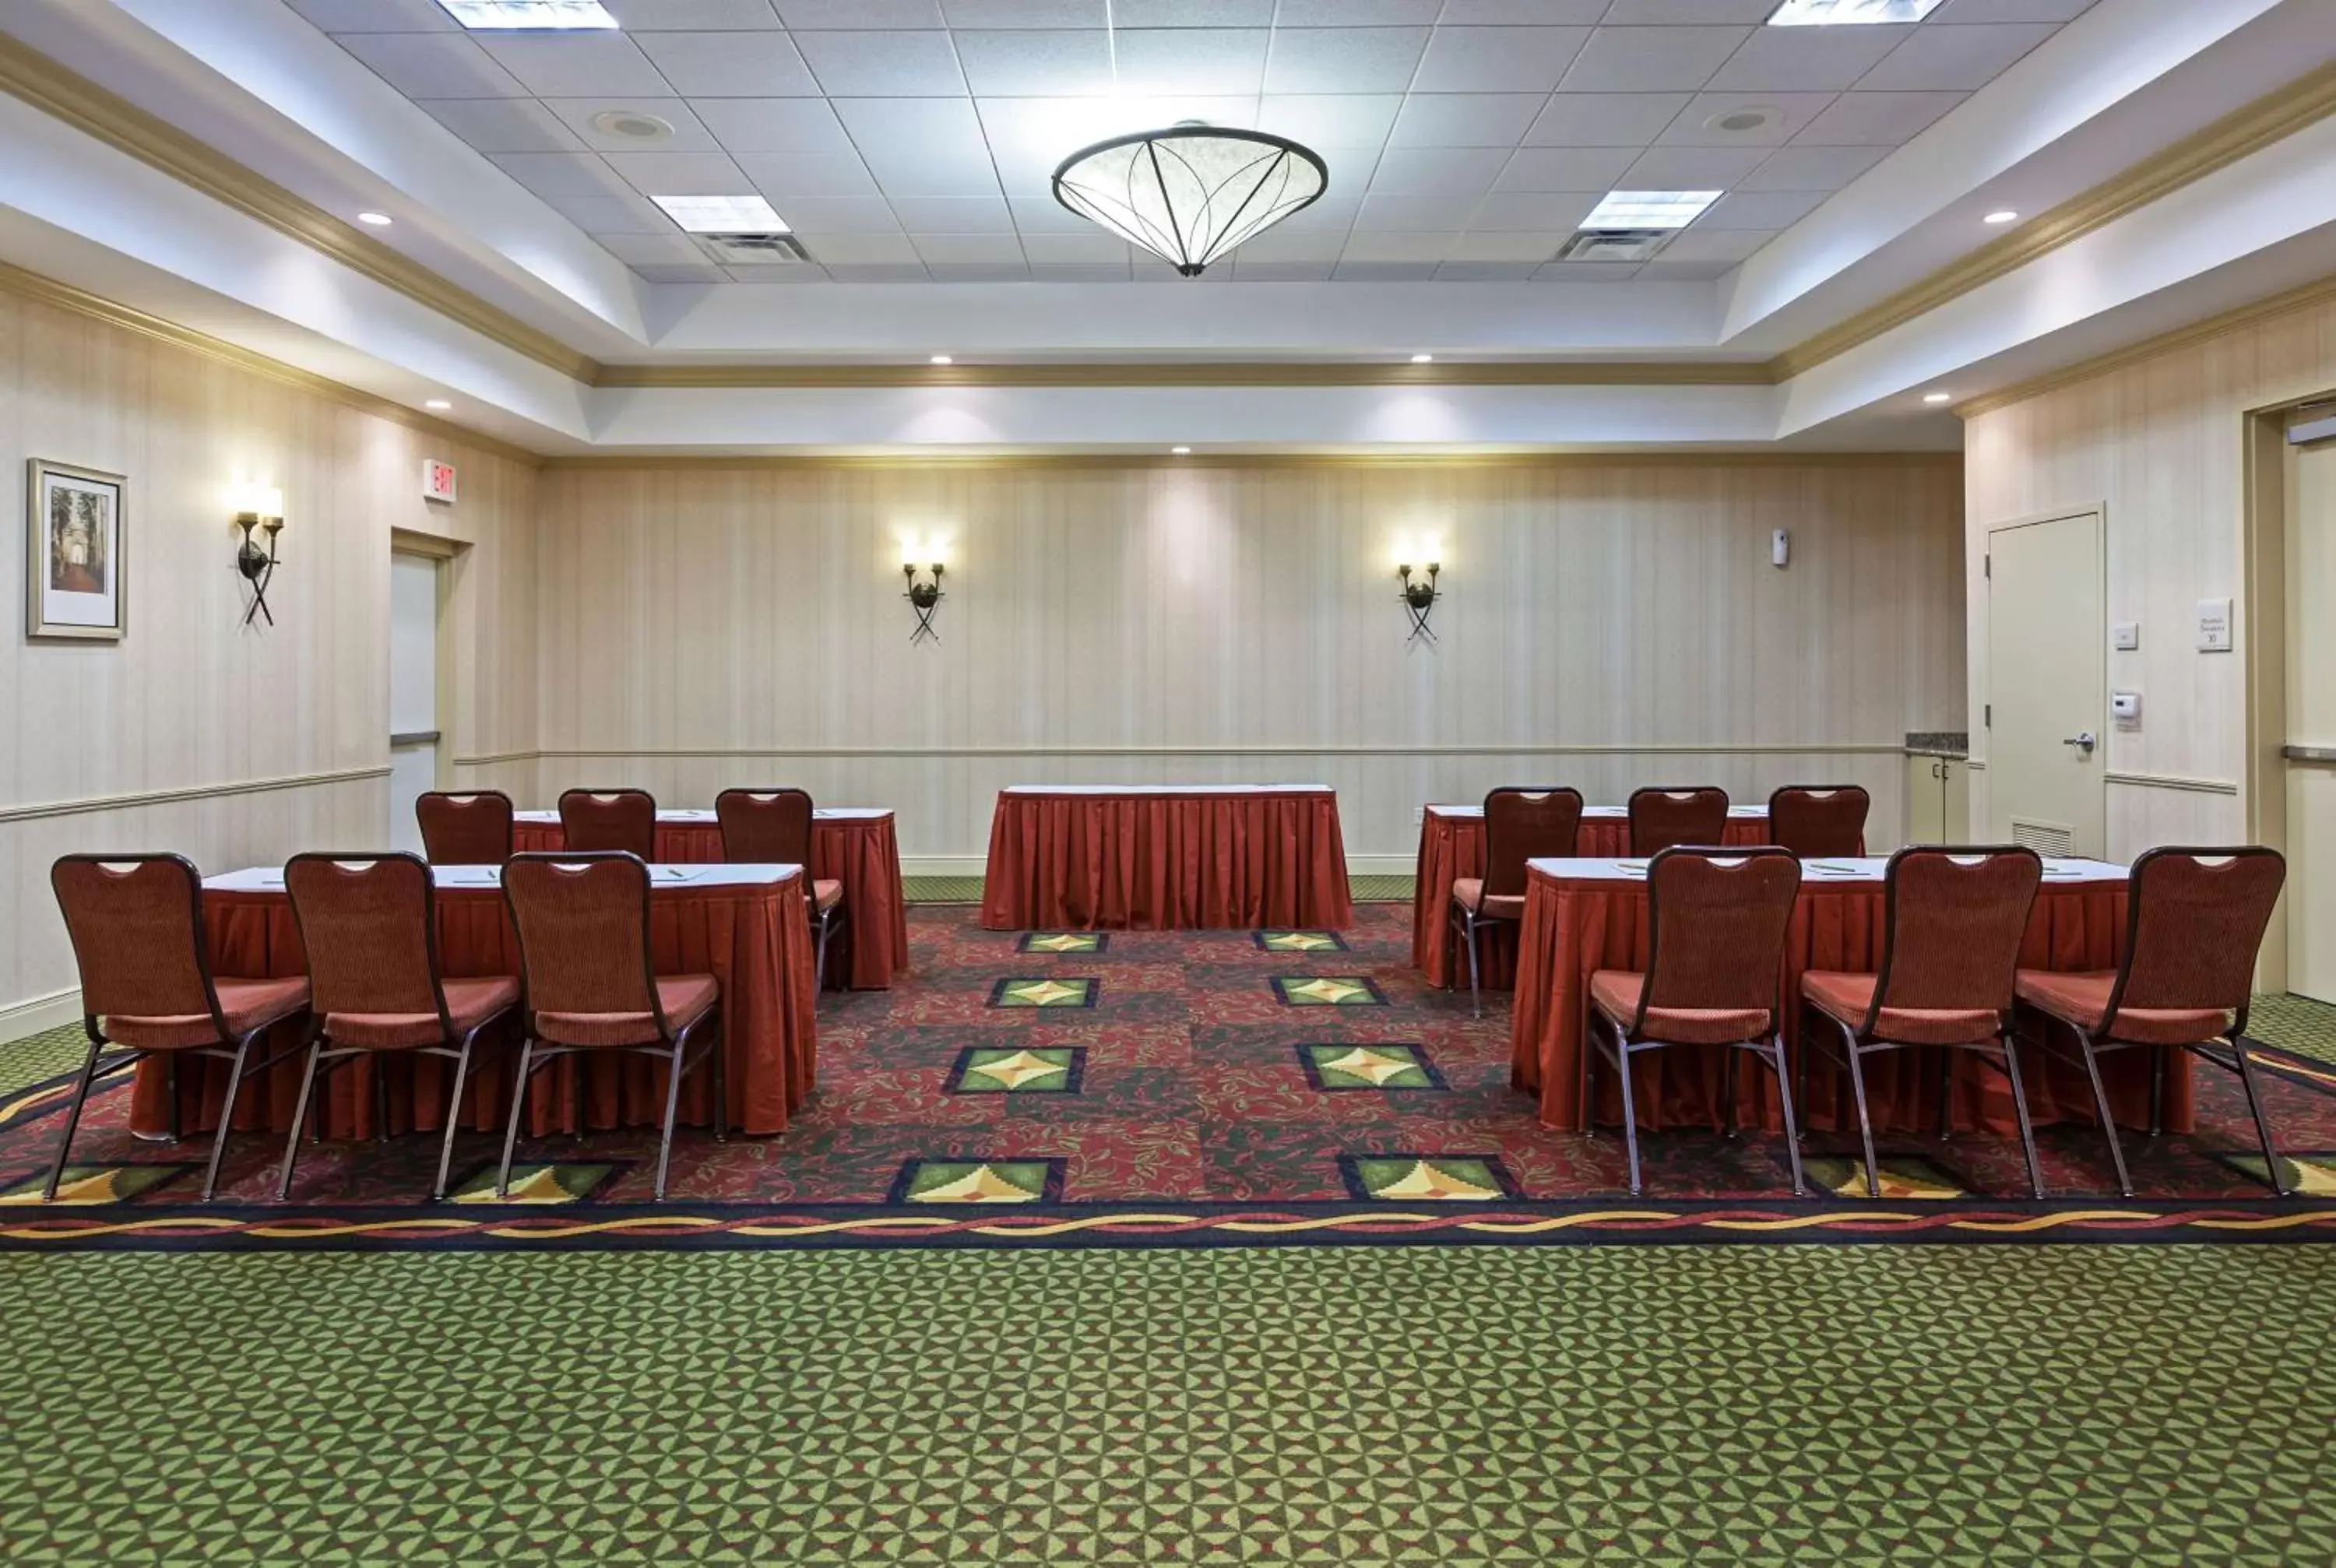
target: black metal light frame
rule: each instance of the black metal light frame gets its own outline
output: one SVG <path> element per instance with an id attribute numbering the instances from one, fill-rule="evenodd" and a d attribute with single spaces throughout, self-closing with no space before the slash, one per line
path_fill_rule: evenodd
<path id="1" fill-rule="evenodd" d="M 1202 136 L 1219 140 L 1250 141 L 1305 161 L 1316 170 L 1321 183 L 1310 196 L 1225 246 L 1217 243 L 1237 225 L 1229 220 L 1203 243 L 1194 244 L 1194 238 L 1178 231 L 1163 236 L 1178 254 L 1171 257 L 1166 249 L 1135 239 L 1186 277 L 1198 277 L 1210 262 L 1192 260 L 1195 253 L 1213 258 L 1320 200 L 1329 188 L 1329 166 L 1319 155 L 1299 142 L 1267 132 L 1191 122 L 1108 138 L 1076 151 L 1056 166 L 1050 187 L 1059 205 L 1106 229 L 1094 214 L 1065 195 L 1066 175 L 1085 160 L 1115 147 L 1149 143 L 1148 162 L 1153 179 L 1165 188 L 1165 180 L 1159 167 L 1160 141 Z M 1238 220 L 1258 194 L 1254 189 L 1231 216 Z"/>

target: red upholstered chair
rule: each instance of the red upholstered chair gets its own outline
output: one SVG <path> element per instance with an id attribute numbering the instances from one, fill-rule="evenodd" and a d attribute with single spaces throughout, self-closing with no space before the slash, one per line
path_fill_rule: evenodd
<path id="1" fill-rule="evenodd" d="M 1718 846 L 1723 842 L 1730 800 L 1726 791 L 1714 786 L 1675 788 L 1659 786 L 1635 790 L 1628 803 L 1631 855 L 1648 858 L 1674 846 Z"/>
<path id="2" fill-rule="evenodd" d="M 252 1047 L 268 1029 L 307 1008 L 309 986 L 305 979 L 240 979 L 215 976 L 210 970 L 199 872 L 183 857 L 163 853 L 131 855 L 70 854 L 54 862 L 51 878 L 77 962 L 89 1054 L 74 1091 L 44 1192 L 50 1201 L 56 1195 L 80 1116 L 93 1082 L 158 1056 L 171 1060 L 171 1126 L 177 1127 L 177 1059 L 184 1055 L 227 1059 L 232 1065 L 201 1193 L 206 1202 L 212 1197 Z M 109 1059 L 102 1054 L 109 1044 L 125 1048 Z"/>
<path id="3" fill-rule="evenodd" d="M 1648 870 L 1650 939 L 1647 971 L 1599 970 L 1591 976 L 1589 1040 L 1595 1052 L 1590 1064 L 1593 1097 L 1598 1063 L 1610 1061 L 1619 1071 L 1631 1195 L 1642 1191 L 1631 1061 L 1635 1056 L 1679 1045 L 1724 1047 L 1726 1116 L 1731 1136 L 1736 1125 L 1735 1061 L 1739 1050 L 1753 1053 L 1776 1076 L 1794 1193 L 1805 1193 L 1791 1088 L 1785 1068 L 1778 993 L 1786 934 L 1800 881 L 1799 862 L 1789 852 L 1768 845 L 1739 849 L 1674 848 L 1659 852 Z"/>
<path id="4" fill-rule="evenodd" d="M 2133 863 L 2129 889 L 2129 923 L 2123 964 L 2117 971 L 2063 973 L 2021 969 L 2017 978 L 2017 998 L 2047 1022 L 2059 1024 L 2076 1039 L 2122 1193 L 2134 1193 L 2097 1061 L 2101 1055 L 2145 1046 L 2152 1050 L 2151 1135 L 2161 1128 L 2166 1051 L 2183 1048 L 2241 1078 L 2275 1193 L 2286 1195 L 2274 1144 L 2244 1038 L 2258 950 L 2284 881 L 2284 858 L 2270 848 L 2164 848 L 2149 851 Z"/>
<path id="5" fill-rule="evenodd" d="M 464 793 L 426 792 L 417 798 L 415 810 L 427 859 L 433 863 L 500 865 L 513 851 L 513 807 L 509 796 L 492 790 Z"/>
<path id="6" fill-rule="evenodd" d="M 2045 1196 L 2011 1024 L 2018 957 L 2042 876 L 2040 857 L 2022 846 L 1969 849 L 1907 848 L 1892 856 L 1885 875 L 1885 931 L 1877 974 L 1808 971 L 1801 982 L 1813 1027 L 1820 1016 L 1839 1037 L 1840 1053 L 1847 1064 L 1859 1122 L 1870 1197 L 1882 1196 L 1863 1066 L 1865 1057 L 1895 1050 L 1929 1047 L 1940 1049 L 1941 1135 L 1952 1135 L 1952 1067 L 1960 1050 L 2002 1051 L 2033 1196 Z M 1809 1052 L 1800 1058 L 1805 1086 Z"/>
<path id="7" fill-rule="evenodd" d="M 498 1198 L 505 1196 L 529 1084 L 535 1071 L 560 1057 L 618 1051 L 662 1059 L 670 1069 L 655 1184 L 655 1198 L 664 1199 L 681 1080 L 690 1067 L 712 1061 L 715 1140 L 726 1137 L 726 1086 L 720 1033 L 693 1058 L 686 1054 L 692 1037 L 718 1018 L 719 987 L 713 975 L 657 976 L 648 950 L 650 880 L 645 862 L 628 853 L 521 852 L 505 863 L 501 883 L 521 945 L 526 1028 L 497 1187 Z M 584 1135 L 579 1086 L 577 1135 Z"/>
<path id="8" fill-rule="evenodd" d="M 1481 1018 L 1480 934 L 1487 926 L 1523 920 L 1527 862 L 1536 858 L 1562 858 L 1573 855 L 1583 803 L 1580 792 L 1569 787 L 1542 788 L 1503 786 L 1487 793 L 1483 806 L 1486 834 L 1486 865 L 1484 878 L 1457 879 L 1453 885 L 1449 924 L 1459 930 L 1467 950 L 1473 1016 Z"/>
<path id="9" fill-rule="evenodd" d="M 1787 786 L 1773 792 L 1767 804 L 1770 841 L 1803 857 L 1859 857 L 1864 853 L 1864 828 L 1870 808 L 1869 792 L 1856 784 L 1825 786 Z"/>
<path id="10" fill-rule="evenodd" d="M 444 979 L 437 957 L 433 879 L 428 864 L 409 854 L 346 857 L 308 852 L 294 857 L 285 867 L 285 881 L 308 961 L 312 1015 L 301 1086 L 281 1168 L 278 1201 L 290 1192 L 300 1140 L 318 1075 L 355 1059 L 415 1053 L 453 1059 L 454 1068 L 433 1200 L 443 1200 L 475 1041 L 482 1031 L 517 1005 L 521 993 L 516 978 Z M 386 1079 L 376 1058 L 374 1074 L 377 1137 L 388 1138 Z"/>
<path id="11" fill-rule="evenodd" d="M 732 787 L 718 794 L 715 805 L 726 862 L 794 864 L 810 872 L 814 815 L 813 797 L 798 788 L 751 789 Z M 816 974 L 822 988 L 829 941 L 841 918 L 844 890 L 841 881 L 822 879 L 810 881 L 817 940 Z"/>
<path id="12" fill-rule="evenodd" d="M 656 861 L 657 805 L 649 793 L 633 789 L 599 791 L 571 788 L 561 794 L 558 803 L 565 852 L 587 853 L 615 852 L 629 853 L 646 862 Z"/>

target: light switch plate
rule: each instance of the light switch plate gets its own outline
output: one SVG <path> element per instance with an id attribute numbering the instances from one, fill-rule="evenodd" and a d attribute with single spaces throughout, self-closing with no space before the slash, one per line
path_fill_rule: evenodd
<path id="1" fill-rule="evenodd" d="M 2233 650 L 2232 599 L 2227 598 L 2200 599 L 2197 603 L 2197 648 L 2203 652 L 2224 652 Z"/>
<path id="2" fill-rule="evenodd" d="M 2137 650 L 2140 645 L 2140 629 L 2138 621 L 2115 622 L 2112 628 L 2113 648 L 2120 651 L 2129 651 Z"/>

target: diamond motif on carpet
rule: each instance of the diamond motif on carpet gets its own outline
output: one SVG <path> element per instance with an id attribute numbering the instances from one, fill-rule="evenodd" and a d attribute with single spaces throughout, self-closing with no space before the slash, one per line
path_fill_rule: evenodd
<path id="1" fill-rule="evenodd" d="M 1512 1195 L 1514 1187 L 1497 1158 L 1474 1155 L 1389 1154 L 1341 1156 L 1340 1164 L 1356 1198 L 1385 1202 L 1490 1202 Z"/>
<path id="2" fill-rule="evenodd" d="M 1100 984 L 1095 979 L 1000 979 L 992 989 L 988 1005 L 993 1008 L 1086 1008 L 1094 1007 Z"/>
<path id="3" fill-rule="evenodd" d="M 146 1164 L 111 1165 L 67 1164 L 54 1202 L 58 1204 L 88 1205 L 127 1202 L 159 1190 L 200 1167 L 191 1164 Z M 41 1205 L 48 1174 L 46 1168 L 0 1189 L 0 1205 Z"/>
<path id="4" fill-rule="evenodd" d="M 895 1202 L 906 1203 L 1019 1204 L 1050 1201 L 1059 1196 L 1062 1173 L 1061 1160 L 1034 1159 L 978 1161 L 918 1159 L 904 1165 L 895 1185 Z"/>
<path id="5" fill-rule="evenodd" d="M 1277 996 L 1285 1006 L 1382 1007 L 1388 1005 L 1387 998 L 1371 979 L 1363 976 L 1297 978 L 1275 976 L 1270 982 Z"/>
<path id="6" fill-rule="evenodd" d="M 1306 1044 L 1296 1048 L 1314 1088 L 1324 1091 L 1361 1090 L 1445 1090 L 1448 1086 L 1421 1047 L 1400 1044 Z"/>
<path id="7" fill-rule="evenodd" d="M 968 1047 L 960 1055 L 944 1088 L 954 1094 L 1077 1094 L 1084 1072 L 1086 1052 L 1082 1047 Z"/>
<path id="8" fill-rule="evenodd" d="M 1876 1159 L 1883 1199 L 1938 1201 L 1961 1198 L 1970 1195 L 1962 1185 L 1932 1163 L 1918 1157 L 1893 1155 Z M 1863 1199 L 1869 1197 L 1863 1159 L 1844 1156 L 1815 1156 L 1805 1158 L 1804 1168 L 1807 1184 L 1845 1198 Z"/>

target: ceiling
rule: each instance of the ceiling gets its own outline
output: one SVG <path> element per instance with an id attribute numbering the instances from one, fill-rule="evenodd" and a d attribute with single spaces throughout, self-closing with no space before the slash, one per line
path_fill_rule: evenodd
<path id="1" fill-rule="evenodd" d="M 605 0 L 621 32 L 466 34 L 432 0 L 285 0 L 291 8 L 652 284 L 1093 281 L 1172 279 L 1173 272 L 1056 204 L 1048 178 L 1063 156 L 1105 135 L 1192 118 L 1291 136 L 1323 154 L 1331 174 L 1324 199 L 1209 270 L 1215 281 L 1708 281 L 1737 265 L 2092 6 L 2096 0 L 1949 0 L 1921 24 L 1774 29 L 1761 24 L 1776 0 Z M 1645 264 L 1557 263 L 1549 259 L 1600 197 L 1611 189 L 1725 190 L 1727 195 Z M 647 196 L 756 194 L 766 197 L 812 252 L 810 266 L 714 267 Z M 592 125 L 608 109 L 657 115 L 674 133 L 647 147 Z M 1746 133 L 1713 122 L 1750 108 L 1770 122 Z"/>

